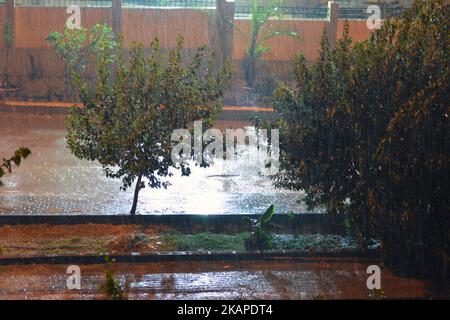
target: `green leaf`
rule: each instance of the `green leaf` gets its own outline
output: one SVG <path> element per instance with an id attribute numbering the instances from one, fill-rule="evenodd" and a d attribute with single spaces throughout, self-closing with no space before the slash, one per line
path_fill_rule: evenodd
<path id="1" fill-rule="evenodd" d="M 273 203 L 265 212 L 259 220 L 261 224 L 265 224 L 271 220 L 275 212 L 275 206 Z"/>

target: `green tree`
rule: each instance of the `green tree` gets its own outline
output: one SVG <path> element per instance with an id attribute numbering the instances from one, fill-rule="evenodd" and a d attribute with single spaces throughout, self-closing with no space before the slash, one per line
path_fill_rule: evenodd
<path id="1" fill-rule="evenodd" d="M 152 43 L 150 53 L 145 55 L 141 44 L 133 44 L 128 54 L 128 62 L 124 57 L 124 50 L 121 45 L 112 51 L 106 42 L 96 51 L 95 58 L 96 77 L 94 86 L 74 73 L 74 82 L 79 90 L 83 108 L 72 108 L 66 120 L 68 145 L 75 156 L 82 159 L 100 161 L 107 177 L 122 179 L 122 189 L 127 190 L 136 180 L 131 214 L 135 214 L 140 190 L 145 187 L 145 179 L 151 188 L 166 188 L 169 184 L 167 177 L 172 175 L 171 169 L 179 169 L 183 175 L 190 175 L 189 166 L 172 161 L 171 154 L 175 142 L 171 141 L 172 132 L 176 129 L 188 128 L 193 121 L 203 120 L 205 126 L 210 125 L 222 106 L 222 94 L 230 79 L 229 67 L 217 71 L 213 54 L 209 55 L 205 46 L 201 47 L 191 62 L 184 68 L 182 59 L 183 39 L 179 38 L 177 47 L 164 55 L 156 38 Z"/>
<path id="2" fill-rule="evenodd" d="M 434 283 L 445 287 L 448 283 L 449 265 L 449 166 L 449 67 L 449 4 L 439 0 L 415 1 L 402 18 L 386 21 L 381 29 L 373 33 L 370 40 L 352 45 L 347 29 L 334 52 L 330 51 L 324 38 L 320 56 L 311 68 L 306 67 L 304 59 L 298 58 L 294 67 L 298 88 L 282 87 L 276 92 L 276 106 L 281 115 L 281 142 L 283 165 L 282 173 L 277 178 L 277 184 L 307 191 L 310 206 L 325 206 L 333 216 L 343 215 L 351 221 L 357 238 L 364 247 L 373 236 L 381 239 L 386 263 L 405 272 L 432 278 Z"/>
<path id="3" fill-rule="evenodd" d="M 11 158 L 7 159 L 3 159 L 3 161 L 0 165 L 0 178 L 6 174 L 6 172 L 7 172 L 11 173 L 12 171 L 13 164 L 17 165 L 18 167 L 21 163 L 22 159 L 24 159 L 28 157 L 31 153 L 29 149 L 27 148 L 21 148 L 17 150 L 16 150 L 14 154 Z M 0 179 L 0 186 L 2 186 L 2 183 Z"/>
<path id="4" fill-rule="evenodd" d="M 269 20 L 274 19 L 279 19 L 283 16 L 280 7 L 283 1 L 281 0 L 268 0 L 265 5 L 261 5 L 259 0 L 252 0 L 251 5 L 251 11 L 250 30 L 249 34 L 245 32 L 237 25 L 233 24 L 238 31 L 240 35 L 244 38 L 247 43 L 246 54 L 243 64 L 246 82 L 249 87 L 253 87 L 257 74 L 258 64 L 263 54 L 269 51 L 271 48 L 264 45 L 264 43 L 268 40 L 278 36 L 287 36 L 299 39 L 299 37 L 296 32 L 285 30 L 273 30 Z"/>
<path id="5" fill-rule="evenodd" d="M 66 88 L 66 96 L 70 98 L 75 94 L 73 81 L 74 77 L 79 77 L 83 74 L 87 66 L 92 59 L 99 51 L 104 50 L 112 51 L 117 45 L 113 31 L 107 24 L 97 24 L 88 32 L 86 28 L 76 29 L 70 29 L 65 27 L 63 32 L 54 32 L 50 33 L 47 39 L 60 58 L 65 62 L 64 77 Z"/>
<path id="6" fill-rule="evenodd" d="M 2 87 L 7 88 L 11 87 L 11 84 L 9 78 L 8 66 L 10 54 L 12 48 L 14 44 L 14 37 L 13 30 L 11 25 L 7 20 L 5 23 L 4 21 L 3 32 L 3 40 L 4 46 L 6 50 L 5 63 L 3 69 L 3 82 Z"/>
<path id="7" fill-rule="evenodd" d="M 386 245 L 385 255 L 390 264 L 395 267 L 407 264 L 415 274 L 429 276 L 438 289 L 444 291 L 448 290 L 450 270 L 450 199 L 448 195 L 450 188 L 450 132 L 449 122 L 450 110 L 449 106 L 450 96 L 449 84 L 450 78 L 449 60 L 450 18 L 450 5 L 442 1 L 429 1 L 425 3 L 415 2 L 413 7 L 397 25 L 397 42 L 394 52 L 402 57 L 396 64 L 393 72 L 397 73 L 394 77 L 396 94 L 392 99 L 398 106 L 388 124 L 386 132 L 379 142 L 376 151 L 377 155 L 378 173 L 376 181 L 378 188 L 374 189 L 375 198 L 370 209 L 373 215 L 380 214 L 380 233 Z"/>

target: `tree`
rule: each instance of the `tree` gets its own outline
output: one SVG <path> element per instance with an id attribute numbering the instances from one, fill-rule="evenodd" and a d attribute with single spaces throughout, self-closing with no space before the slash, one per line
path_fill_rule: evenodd
<path id="1" fill-rule="evenodd" d="M 246 34 L 239 26 L 233 23 L 233 24 L 247 43 L 246 54 L 243 64 L 247 86 L 253 87 L 256 78 L 258 63 L 262 55 L 270 50 L 270 47 L 264 46 L 265 41 L 278 36 L 287 36 L 299 39 L 300 37 L 295 32 L 284 30 L 271 30 L 269 20 L 274 19 L 278 19 L 282 17 L 280 6 L 282 4 L 282 0 L 270 0 L 264 5 L 260 5 L 260 0 L 252 0 L 251 7 L 250 34 Z"/>
<path id="2" fill-rule="evenodd" d="M 7 88 L 11 87 L 11 84 L 9 78 L 8 66 L 11 49 L 13 47 L 14 43 L 14 39 L 13 30 L 11 25 L 10 22 L 6 21 L 4 22 L 3 35 L 3 40 L 6 51 L 5 63 L 3 69 L 3 82 L 2 87 Z"/>
<path id="3" fill-rule="evenodd" d="M 71 98 L 74 94 L 73 83 L 73 78 L 81 76 L 92 58 L 99 50 L 113 50 L 117 45 L 113 31 L 107 24 L 96 24 L 88 33 L 86 28 L 76 29 L 70 29 L 65 27 L 63 33 L 55 32 L 50 33 L 47 39 L 60 58 L 65 62 L 64 77 L 66 88 L 66 96 Z"/>
<path id="4" fill-rule="evenodd" d="M 81 77 L 74 74 L 74 82 L 79 91 L 84 108 L 72 108 L 66 120 L 68 145 L 75 156 L 82 159 L 100 161 L 107 177 L 122 179 L 122 189 L 126 190 L 137 180 L 134 191 L 133 203 L 130 213 L 135 215 L 139 193 L 145 186 L 145 179 L 151 188 L 166 188 L 170 183 L 166 178 L 172 175 L 171 169 L 180 170 L 183 175 L 190 175 L 189 165 L 172 160 L 171 153 L 175 142 L 171 141 L 171 135 L 175 129 L 187 128 L 193 121 L 203 120 L 206 126 L 212 122 L 222 105 L 222 94 L 230 79 L 228 68 L 216 70 L 214 54 L 208 55 L 205 46 L 201 47 L 191 62 L 184 68 L 182 60 L 183 39 L 179 38 L 177 46 L 167 54 L 163 54 L 157 39 L 152 42 L 150 55 L 144 55 L 142 45 L 134 43 L 129 52 L 129 62 L 125 61 L 121 44 L 113 51 L 106 42 L 99 46 L 94 57 L 95 61 L 96 78 L 94 87 Z"/>
<path id="5" fill-rule="evenodd" d="M 0 178 L 6 174 L 5 170 L 10 173 L 12 172 L 12 165 L 14 164 L 18 167 L 21 163 L 22 159 L 24 159 L 28 157 L 31 153 L 31 151 L 27 148 L 21 148 L 17 150 L 16 150 L 14 154 L 11 158 L 7 159 L 3 159 L 3 163 L 0 164 Z M 2 183 L 0 179 L 0 186 L 2 186 Z"/>
<path id="6" fill-rule="evenodd" d="M 450 209 L 448 197 L 449 183 L 449 88 L 449 5 L 440 0 L 416 1 L 402 18 L 386 21 L 381 29 L 373 33 L 370 40 L 352 45 L 347 29 L 332 53 L 323 39 L 320 57 L 311 68 L 306 67 L 304 59 L 298 57 L 294 69 L 297 80 L 297 88 L 283 87 L 276 92 L 276 106 L 281 115 L 283 161 L 284 169 L 275 183 L 297 189 L 304 189 L 308 194 L 307 201 L 312 206 L 325 206 L 334 217 L 340 215 L 351 221 L 356 236 L 365 248 L 371 238 L 381 238 L 385 263 L 393 268 L 418 276 L 426 276 L 443 289 L 448 286 Z"/>
<path id="7" fill-rule="evenodd" d="M 403 81 L 396 81 L 398 107 L 388 124 L 385 135 L 381 139 L 377 147 L 377 158 L 382 179 L 377 179 L 378 189 L 374 191 L 375 197 L 371 209 L 380 215 L 380 232 L 387 246 L 386 255 L 390 265 L 399 266 L 410 264 L 414 273 L 430 277 L 437 288 L 445 292 L 448 288 L 450 271 L 450 200 L 448 194 L 450 187 L 450 145 L 449 106 L 450 96 L 449 83 L 450 79 L 449 58 L 449 31 L 450 5 L 442 1 L 429 1 L 425 3 L 415 2 L 412 8 L 397 26 L 399 43 L 394 52 L 404 57 L 396 65 L 394 70 Z"/>

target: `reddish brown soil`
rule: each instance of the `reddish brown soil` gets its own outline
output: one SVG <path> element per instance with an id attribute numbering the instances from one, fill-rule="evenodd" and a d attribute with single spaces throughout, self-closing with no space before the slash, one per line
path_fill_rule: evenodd
<path id="1" fill-rule="evenodd" d="M 163 244 L 159 239 L 159 234 L 163 232 L 170 231 L 168 227 L 161 226 L 143 227 L 139 225 L 119 225 L 97 224 L 84 224 L 82 225 L 30 225 L 8 226 L 0 227 L 0 248 L 2 248 L 2 257 L 8 257 L 22 255 L 33 256 L 47 254 L 80 254 L 104 252 L 115 253 L 119 252 L 142 251 L 155 251 L 164 249 Z M 149 237 L 149 241 L 145 243 L 135 243 L 130 240 L 131 236 L 136 233 L 144 234 Z"/>

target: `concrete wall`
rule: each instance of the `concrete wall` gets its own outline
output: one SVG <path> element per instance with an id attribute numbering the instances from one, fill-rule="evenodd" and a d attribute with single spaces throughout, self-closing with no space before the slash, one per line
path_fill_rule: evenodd
<path id="1" fill-rule="evenodd" d="M 17 48 L 50 48 L 49 43 L 45 40 L 52 31 L 63 31 L 67 19 L 69 15 L 66 12 L 66 8 L 44 8 L 22 7 L 17 7 L 15 10 L 16 21 L 15 26 L 15 44 Z M 88 8 L 90 9 L 81 8 L 82 25 L 88 28 L 97 23 L 106 23 L 111 24 L 111 9 L 97 8 Z"/>
<path id="2" fill-rule="evenodd" d="M 12 51 L 9 67 L 12 80 L 21 86 L 26 97 L 47 97 L 63 89 L 62 77 L 64 69 L 62 61 L 57 57 L 46 40 L 50 32 L 63 30 L 68 15 L 65 8 L 21 7 L 16 7 L 14 11 L 15 23 L 15 47 Z M 185 39 L 185 55 L 191 56 L 195 49 L 205 43 L 215 44 L 219 42 L 217 29 L 220 24 L 214 23 L 215 15 L 198 10 L 136 9 L 123 9 L 121 13 L 121 27 L 124 38 L 125 45 L 129 46 L 132 41 L 142 42 L 146 48 L 154 37 L 159 37 L 162 48 L 173 48 L 179 35 L 183 35 Z M 274 73 L 285 79 L 292 69 L 292 58 L 301 52 L 310 62 L 317 58 L 321 37 L 327 23 L 322 20 L 287 20 L 285 21 L 272 21 L 270 28 L 274 30 L 283 30 L 296 31 L 303 40 L 299 40 L 284 36 L 273 38 L 265 43 L 272 49 L 261 57 L 266 63 L 265 74 Z M 82 25 L 88 28 L 97 23 L 107 23 L 112 26 L 112 8 L 81 8 Z M 231 56 L 233 60 L 237 77 L 242 78 L 241 62 L 244 58 L 247 42 L 236 30 L 233 37 L 226 37 L 231 42 L 232 52 Z M 368 39 L 370 34 L 365 21 L 351 20 L 350 25 L 350 36 L 357 41 Z M 0 41 L 3 35 L 3 24 L 6 18 L 5 6 L 0 6 Z M 246 34 L 249 30 L 249 20 L 235 20 L 235 24 Z M 0 42 L 0 68 L 4 63 L 5 50 L 3 49 L 3 41 Z M 336 27 L 338 39 L 342 33 L 344 21 L 339 20 Z"/>
<path id="3" fill-rule="evenodd" d="M 186 48 L 196 48 L 208 41 L 210 33 L 207 13 L 199 10 L 165 10 L 143 9 L 122 9 L 122 30 L 126 46 L 132 41 L 142 42 L 146 47 L 155 36 L 159 37 L 162 47 L 174 47 L 177 38 L 180 34 L 184 36 Z M 68 15 L 64 8 L 50 8 L 16 7 L 15 12 L 15 47 L 29 49 L 50 47 L 46 39 L 49 33 L 53 31 L 62 31 Z M 321 36 L 325 26 L 325 20 L 287 20 L 285 21 L 272 21 L 270 28 L 274 30 L 287 30 L 297 32 L 303 40 L 293 39 L 285 36 L 277 37 L 266 42 L 273 49 L 264 55 L 264 60 L 273 61 L 280 61 L 291 60 L 295 54 L 303 53 L 307 59 L 315 59 Z M 82 25 L 89 28 L 96 23 L 105 23 L 112 24 L 111 8 L 81 8 Z M 364 20 L 350 20 L 350 32 L 353 39 L 359 41 L 369 38 L 370 32 Z M 233 48 L 233 59 L 241 60 L 245 52 L 246 40 L 235 30 Z M 3 23 L 5 19 L 5 7 L 0 5 L 0 41 L 3 38 Z M 236 20 L 235 22 L 246 34 L 249 29 L 249 20 Z M 342 33 L 344 21 L 339 20 L 337 27 L 338 38 Z M 3 41 L 0 42 L 0 47 L 3 47 Z"/>
<path id="4" fill-rule="evenodd" d="M 197 48 L 208 42 L 208 17 L 207 13 L 199 10 L 162 10 L 140 9 L 122 9 L 122 30 L 125 45 L 129 45 L 131 41 L 136 41 L 148 46 L 155 37 L 158 37 L 162 47 L 167 48 L 171 48 L 175 46 L 179 35 L 183 36 L 185 40 L 185 48 Z"/>
<path id="5" fill-rule="evenodd" d="M 350 20 L 348 21 L 349 25 L 349 34 L 350 36 L 353 40 L 353 42 L 359 42 L 361 41 L 370 39 L 370 37 L 372 30 L 368 29 L 366 24 L 366 20 Z M 345 21 L 343 20 L 338 20 L 337 27 L 337 39 L 341 38 L 343 33 Z"/>
<path id="6" fill-rule="evenodd" d="M 176 40 L 181 33 L 185 38 L 185 47 L 190 48 L 196 48 L 208 42 L 208 15 L 204 12 L 197 10 L 163 10 L 141 9 L 122 9 L 122 32 L 124 36 L 124 41 L 127 46 L 134 40 L 148 45 L 154 37 L 158 37 L 163 47 L 169 48 L 175 46 Z M 45 40 L 50 32 L 63 30 L 68 16 L 65 8 L 47 8 L 19 7 L 15 10 L 16 23 L 15 30 L 16 48 L 50 48 L 49 43 Z M 112 13 L 110 8 L 81 8 L 82 26 L 89 28 L 98 23 L 106 23 L 112 26 Z M 4 21 L 4 8 L 0 8 L 0 21 Z"/>

